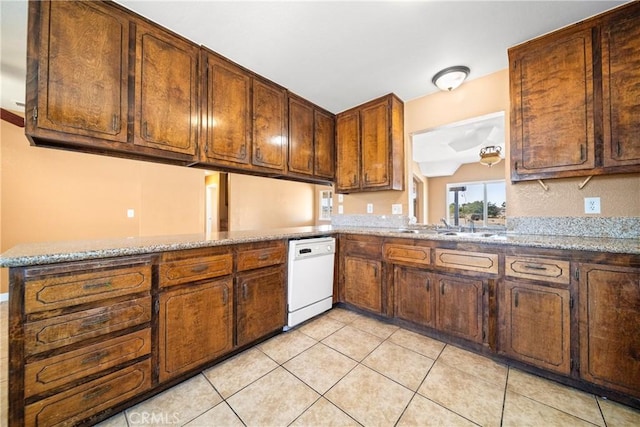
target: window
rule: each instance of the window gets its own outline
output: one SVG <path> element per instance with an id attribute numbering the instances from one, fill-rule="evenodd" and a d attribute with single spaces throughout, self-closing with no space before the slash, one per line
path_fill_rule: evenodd
<path id="1" fill-rule="evenodd" d="M 450 225 L 457 226 L 470 226 L 472 221 L 477 227 L 505 226 L 506 200 L 505 180 L 496 181 L 457 183 L 447 184 L 447 204 L 448 208 L 447 217 L 447 221 Z"/>
<path id="2" fill-rule="evenodd" d="M 332 191 L 322 190 L 320 193 L 320 205 L 319 220 L 331 220 L 333 200 L 332 195 Z"/>

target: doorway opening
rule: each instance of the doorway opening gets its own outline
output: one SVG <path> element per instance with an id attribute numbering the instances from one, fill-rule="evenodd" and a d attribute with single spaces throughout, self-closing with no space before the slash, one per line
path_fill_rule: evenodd
<path id="1" fill-rule="evenodd" d="M 210 172 L 205 177 L 205 232 L 208 236 L 211 232 L 228 231 L 228 173 Z"/>

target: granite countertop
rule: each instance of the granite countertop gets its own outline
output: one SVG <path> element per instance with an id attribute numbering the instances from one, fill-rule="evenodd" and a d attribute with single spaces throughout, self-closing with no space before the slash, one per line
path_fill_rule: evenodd
<path id="1" fill-rule="evenodd" d="M 123 256 L 148 254 L 161 252 L 281 239 L 293 239 L 345 233 L 444 241 L 470 241 L 493 245 L 510 245 L 530 247 L 630 254 L 640 254 L 640 238 L 628 238 L 630 239 L 511 234 L 507 233 L 484 238 L 479 235 L 453 236 L 428 232 L 416 233 L 409 233 L 390 228 L 331 226 L 307 226 L 266 230 L 219 232 L 208 235 L 198 234 L 122 238 L 118 239 L 49 242 L 22 244 L 14 247 L 0 255 L 0 267 L 15 267 L 48 264 Z"/>

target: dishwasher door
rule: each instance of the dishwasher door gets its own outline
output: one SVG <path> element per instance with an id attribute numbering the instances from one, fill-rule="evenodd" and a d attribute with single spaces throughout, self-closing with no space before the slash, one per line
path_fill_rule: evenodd
<path id="1" fill-rule="evenodd" d="M 333 300 L 334 263 L 335 251 L 335 238 L 325 238 L 310 239 L 290 241 L 288 271 L 288 316 L 287 329 L 332 308 Z"/>

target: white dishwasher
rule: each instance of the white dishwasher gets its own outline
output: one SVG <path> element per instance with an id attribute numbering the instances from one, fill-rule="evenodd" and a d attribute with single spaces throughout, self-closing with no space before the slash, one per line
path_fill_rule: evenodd
<path id="1" fill-rule="evenodd" d="M 333 292 L 335 245 L 335 239 L 331 237 L 321 237 L 308 239 L 292 240 L 289 243 L 288 272 L 288 318 L 286 330 L 332 308 Z"/>

